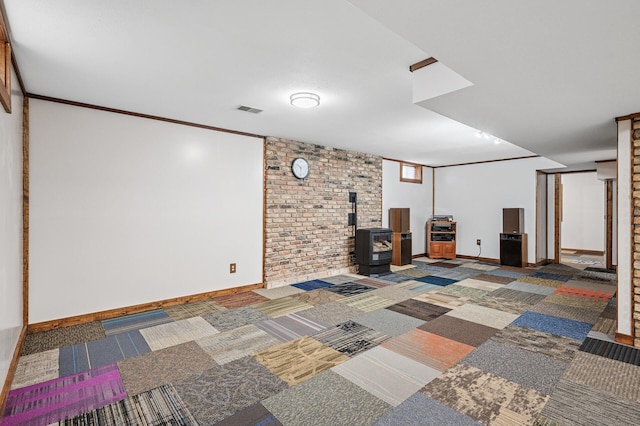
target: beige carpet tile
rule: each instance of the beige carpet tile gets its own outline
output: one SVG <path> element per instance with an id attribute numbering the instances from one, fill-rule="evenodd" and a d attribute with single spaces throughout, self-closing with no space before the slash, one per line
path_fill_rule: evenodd
<path id="1" fill-rule="evenodd" d="M 529 310 L 531 311 L 579 321 L 593 324 L 599 319 L 599 312 L 595 310 L 572 306 L 562 305 L 544 301 L 532 306 Z"/>
<path id="2" fill-rule="evenodd" d="M 526 291 L 522 291 L 516 290 L 509 288 L 503 287 L 503 288 L 496 290 L 491 293 L 492 296 L 515 300 L 534 305 L 539 302 L 543 300 L 546 296 L 542 294 L 531 293 Z"/>
<path id="3" fill-rule="evenodd" d="M 355 317 L 363 314 L 363 311 L 336 301 L 331 302 L 298 312 L 299 316 L 315 321 L 329 325 L 335 325 L 349 320 Z"/>
<path id="4" fill-rule="evenodd" d="M 460 296 L 453 294 L 441 292 L 439 287 L 437 291 L 431 291 L 421 295 L 413 297 L 414 300 L 416 300 L 427 303 L 450 309 L 455 309 L 460 307 L 467 303 L 470 299 L 467 297 Z"/>
<path id="5" fill-rule="evenodd" d="M 416 294 L 410 290 L 396 286 L 391 286 L 383 288 L 377 289 L 367 294 L 373 295 L 396 302 L 407 300 L 413 298 Z"/>
<path id="6" fill-rule="evenodd" d="M 431 275 L 431 272 L 422 269 L 416 268 L 408 268 L 410 269 L 405 269 L 397 272 L 400 274 L 405 275 L 410 277 L 419 278 L 429 275 Z"/>
<path id="7" fill-rule="evenodd" d="M 239 359 L 245 356 L 251 355 L 282 343 L 279 340 L 254 325 L 247 325 L 242 327 L 203 338 L 196 341 L 199 346 L 220 365 Z"/>
<path id="8" fill-rule="evenodd" d="M 406 290 L 411 291 L 415 294 L 421 294 L 427 292 L 431 290 L 440 288 L 440 286 L 415 280 L 408 280 L 397 284 L 392 287 L 395 288 L 402 289 Z"/>
<path id="9" fill-rule="evenodd" d="M 252 308 L 257 309 L 269 317 L 273 318 L 282 316 L 313 308 L 313 305 L 306 303 L 295 297 L 291 296 L 284 297 L 263 302 L 252 305 Z"/>
<path id="10" fill-rule="evenodd" d="M 597 291 L 610 292 L 615 292 L 616 288 L 615 283 L 609 283 L 589 281 L 576 279 L 571 279 L 564 284 L 567 286 L 588 289 Z"/>
<path id="11" fill-rule="evenodd" d="M 327 370 L 348 360 L 349 357 L 329 347 L 310 337 L 306 336 L 299 339 L 279 345 L 253 355 L 256 359 L 273 373 L 291 386 L 295 385 L 311 378 Z"/>
<path id="12" fill-rule="evenodd" d="M 426 385 L 420 392 L 486 425 L 525 425 L 533 423 L 542 410 L 549 397 L 546 395 L 476 368 L 462 364 L 458 364 Z"/>
<path id="13" fill-rule="evenodd" d="M 592 331 L 598 332 L 609 335 L 615 334 L 617 330 L 617 320 L 599 317 L 592 329 Z"/>
<path id="14" fill-rule="evenodd" d="M 500 343 L 513 346 L 531 352 L 544 354 L 553 358 L 567 363 L 571 362 L 580 349 L 581 341 L 574 339 L 545 332 L 526 327 L 522 327 L 514 325 L 509 325 L 494 335 L 490 340 Z"/>
<path id="15" fill-rule="evenodd" d="M 564 374 L 563 378 L 586 386 L 604 391 L 609 392 L 619 397 L 638 402 L 640 403 L 640 366 L 618 361 L 584 352 L 579 352 L 575 357 Z"/>
<path id="16" fill-rule="evenodd" d="M 530 304 L 521 301 L 499 297 L 494 296 L 490 293 L 481 298 L 474 301 L 474 304 L 481 306 L 506 312 L 517 315 L 519 315 L 531 308 Z"/>
<path id="17" fill-rule="evenodd" d="M 224 310 L 228 309 L 227 308 L 212 300 L 202 300 L 173 306 L 165 307 L 164 311 L 175 321 L 205 315 L 209 313 Z"/>
<path id="18" fill-rule="evenodd" d="M 504 284 L 495 283 L 477 279 L 473 278 L 469 278 L 458 282 L 454 285 L 473 288 L 481 290 L 488 292 L 496 290 L 504 287 Z"/>
<path id="19" fill-rule="evenodd" d="M 499 265 L 488 264 L 476 262 L 468 262 L 462 264 L 461 267 L 469 268 L 478 270 L 483 271 L 491 271 L 497 269 L 499 269 Z"/>
<path id="20" fill-rule="evenodd" d="M 519 317 L 517 315 L 490 308 L 470 303 L 468 303 L 445 314 L 446 315 L 495 328 L 502 329 Z"/>
<path id="21" fill-rule="evenodd" d="M 509 277 L 489 274 L 482 274 L 474 276 L 474 279 L 479 280 L 500 284 L 504 284 L 505 285 L 510 283 L 511 282 L 516 281 L 516 278 Z"/>
<path id="22" fill-rule="evenodd" d="M 381 297 L 371 292 L 345 298 L 339 301 L 339 303 L 343 303 L 347 305 L 360 310 L 364 312 L 370 312 L 390 306 L 396 303 L 396 301 L 389 299 Z"/>
<path id="23" fill-rule="evenodd" d="M 555 303 L 555 304 L 592 310 L 598 313 L 602 312 L 605 308 L 608 302 L 597 301 L 559 294 L 551 294 L 544 299 L 544 302 Z"/>
<path id="24" fill-rule="evenodd" d="M 331 292 L 327 291 L 323 289 L 317 289 L 309 291 L 296 294 L 291 296 L 303 302 L 313 306 L 317 306 L 344 298 L 344 296 Z"/>
<path id="25" fill-rule="evenodd" d="M 229 309 L 234 308 L 246 306 L 257 303 L 258 303 L 270 300 L 263 296 L 252 291 L 250 291 L 223 296 L 215 297 L 214 300 L 221 305 Z"/>
<path id="26" fill-rule="evenodd" d="M 140 331 L 148 345 L 153 350 L 157 350 L 196 340 L 219 333 L 219 331 L 201 317 L 195 317 L 160 325 L 141 330 Z"/>
<path id="27" fill-rule="evenodd" d="M 135 395 L 175 381 L 181 380 L 216 366 L 216 362 L 194 342 L 187 342 L 118 362 L 118 367 L 125 388 L 129 396 Z"/>
<path id="28" fill-rule="evenodd" d="M 252 290 L 256 293 L 270 299 L 275 299 L 292 295 L 305 292 L 304 290 L 291 286 L 284 286 L 280 287 L 266 289 L 262 289 Z"/>
<path id="29" fill-rule="evenodd" d="M 543 278 L 527 276 L 523 276 L 517 280 L 526 283 L 544 286 L 550 287 L 557 288 L 565 284 L 565 282 L 561 281 L 547 279 Z"/>
<path id="30" fill-rule="evenodd" d="M 366 278 L 365 278 L 353 281 L 353 282 L 371 287 L 377 288 L 381 288 L 389 286 L 394 284 L 394 282 L 386 280 L 368 277 Z"/>
<path id="31" fill-rule="evenodd" d="M 461 286 L 456 283 L 445 287 L 440 290 L 439 289 L 439 293 L 444 293 L 466 298 L 472 300 L 480 298 L 489 293 L 489 291 L 471 287 Z"/>
<path id="32" fill-rule="evenodd" d="M 243 307 L 210 313 L 203 316 L 202 317 L 216 329 L 221 332 L 232 330 L 243 326 L 256 323 L 270 319 L 267 315 L 251 306 Z"/>
<path id="33" fill-rule="evenodd" d="M 47 351 L 21 356 L 18 361 L 13 380 L 11 384 L 11 389 L 16 389 L 58 378 L 59 376 L 59 349 L 52 349 Z"/>
<path id="34" fill-rule="evenodd" d="M 35 333 L 27 334 L 20 353 L 21 356 L 47 351 L 53 349 L 105 338 L 106 334 L 104 329 L 100 321 L 96 321 L 87 323 L 44 331 Z"/>

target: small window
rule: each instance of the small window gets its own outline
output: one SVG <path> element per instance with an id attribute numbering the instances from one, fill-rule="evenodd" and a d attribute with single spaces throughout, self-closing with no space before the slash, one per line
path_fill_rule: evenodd
<path id="1" fill-rule="evenodd" d="M 10 48 L 8 33 L 4 25 L 4 17 L 0 9 L 0 101 L 7 113 L 11 113 L 11 46 Z"/>
<path id="2" fill-rule="evenodd" d="M 403 182 L 418 183 L 422 184 L 422 166 L 417 164 L 401 162 L 400 165 L 400 181 Z"/>

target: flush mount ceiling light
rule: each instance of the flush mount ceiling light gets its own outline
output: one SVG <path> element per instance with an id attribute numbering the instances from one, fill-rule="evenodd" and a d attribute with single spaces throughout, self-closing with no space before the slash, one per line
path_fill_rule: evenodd
<path id="1" fill-rule="evenodd" d="M 290 104 L 300 108 L 313 108 L 319 106 L 320 102 L 320 97 L 316 94 L 309 92 L 298 92 L 290 95 Z"/>

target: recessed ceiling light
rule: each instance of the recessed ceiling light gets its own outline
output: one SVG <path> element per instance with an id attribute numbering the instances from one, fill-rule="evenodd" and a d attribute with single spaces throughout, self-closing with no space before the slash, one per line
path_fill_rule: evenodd
<path id="1" fill-rule="evenodd" d="M 290 95 L 290 103 L 295 106 L 301 108 L 313 108 L 319 106 L 320 102 L 320 99 L 319 95 L 309 92 L 298 92 Z"/>

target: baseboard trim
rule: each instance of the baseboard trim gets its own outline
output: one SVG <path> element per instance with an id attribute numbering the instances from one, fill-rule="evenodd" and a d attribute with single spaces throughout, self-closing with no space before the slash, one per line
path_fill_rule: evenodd
<path id="1" fill-rule="evenodd" d="M 423 254 L 418 254 L 412 255 L 412 259 L 420 258 L 423 257 L 427 257 L 426 253 L 421 253 Z"/>
<path id="2" fill-rule="evenodd" d="M 616 332 L 614 340 L 619 343 L 631 346 L 634 346 L 634 337 L 632 336 Z"/>
<path id="3" fill-rule="evenodd" d="M 470 256 L 464 255 L 456 255 L 456 258 L 460 258 L 465 259 L 482 261 L 484 262 L 500 264 L 500 260 L 499 259 L 489 258 Z"/>
<path id="4" fill-rule="evenodd" d="M 27 332 L 32 333 L 87 323 L 99 320 L 104 320 L 126 315 L 134 314 L 165 307 L 199 301 L 208 299 L 215 297 L 247 292 L 255 289 L 264 288 L 264 283 L 254 284 L 191 295 L 120 308 L 75 316 L 32 324 L 27 325 Z"/>
<path id="5" fill-rule="evenodd" d="M 571 251 L 575 252 L 576 255 L 590 255 L 603 256 L 604 252 L 603 251 L 591 250 L 578 249 L 568 248 L 561 248 L 561 252 L 564 251 Z"/>
<path id="6" fill-rule="evenodd" d="M 27 331 L 27 326 L 23 326 L 11 361 L 9 365 L 8 371 L 5 380 L 4 384 L 0 393 L 0 418 L 2 412 L 3 414 L 6 401 L 15 373 L 23 344 L 26 337 Z"/>

